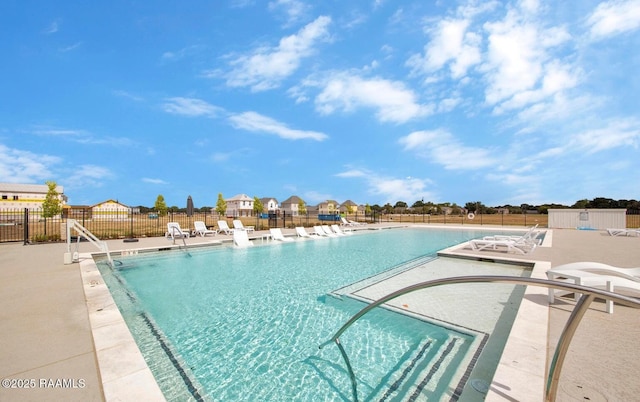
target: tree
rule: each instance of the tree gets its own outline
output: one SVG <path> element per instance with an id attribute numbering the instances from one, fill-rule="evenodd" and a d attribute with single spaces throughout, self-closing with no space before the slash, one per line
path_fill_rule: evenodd
<path id="1" fill-rule="evenodd" d="M 62 212 L 62 208 L 60 204 L 60 199 L 59 194 L 56 189 L 58 184 L 54 181 L 47 181 L 46 184 L 48 187 L 48 191 L 42 205 L 43 211 L 42 216 L 46 218 L 50 218 L 60 214 Z"/>
<path id="2" fill-rule="evenodd" d="M 262 213 L 264 212 L 264 207 L 262 203 L 258 197 L 254 195 L 254 199 L 253 210 L 256 216 L 258 216 Z"/>
<path id="3" fill-rule="evenodd" d="M 366 204 L 365 205 L 365 216 L 370 216 L 372 212 L 372 208 L 368 203 Z"/>
<path id="4" fill-rule="evenodd" d="M 306 215 L 307 213 L 306 206 L 303 200 L 301 198 L 298 202 L 298 213 L 302 215 Z"/>
<path id="5" fill-rule="evenodd" d="M 215 209 L 219 216 L 224 216 L 226 213 L 227 206 L 226 202 L 223 197 L 222 193 L 219 193 Z"/>
<path id="6" fill-rule="evenodd" d="M 167 215 L 168 209 L 165 201 L 163 196 L 160 193 L 157 198 L 154 205 L 154 209 L 157 211 L 159 216 L 163 216 Z"/>

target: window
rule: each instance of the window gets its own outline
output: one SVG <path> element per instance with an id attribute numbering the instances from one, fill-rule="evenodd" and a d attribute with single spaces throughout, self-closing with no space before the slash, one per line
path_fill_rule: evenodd
<path id="1" fill-rule="evenodd" d="M 9 199 L 8 198 L 8 196 L 6 195 L 2 195 L 2 199 L 5 200 Z"/>
<path id="2" fill-rule="evenodd" d="M 13 198 L 14 201 L 17 201 L 19 197 L 16 195 L 14 195 Z"/>

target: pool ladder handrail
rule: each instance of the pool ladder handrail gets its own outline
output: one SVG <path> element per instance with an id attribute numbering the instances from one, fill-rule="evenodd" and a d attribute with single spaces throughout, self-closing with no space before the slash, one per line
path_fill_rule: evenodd
<path id="1" fill-rule="evenodd" d="M 71 251 L 71 230 L 74 229 L 78 234 L 78 243 L 80 235 L 81 236 L 88 240 L 92 244 L 102 251 L 102 252 L 106 253 L 109 265 L 113 267 L 113 262 L 111 258 L 109 250 L 106 242 L 100 240 L 92 233 L 86 228 L 79 223 L 74 219 L 67 219 L 66 233 L 67 241 L 67 252 L 70 253 Z"/>
<path id="2" fill-rule="evenodd" d="M 358 401 L 357 388 L 355 376 L 347 356 L 338 338 L 354 323 L 368 312 L 377 307 L 400 296 L 419 290 L 442 285 L 465 283 L 503 283 L 519 285 L 531 285 L 566 291 L 582 295 L 576 304 L 561 334 L 549 368 L 545 396 L 545 402 L 555 402 L 557 393 L 560 374 L 570 343 L 581 320 L 591 303 L 598 297 L 630 307 L 640 309 L 640 300 L 608 291 L 580 285 L 544 279 L 506 276 L 480 275 L 476 276 L 462 276 L 436 279 L 415 284 L 396 291 L 387 295 L 368 305 L 353 316 L 327 341 L 319 345 L 319 350 L 332 342 L 336 343 L 345 361 L 351 382 L 354 400 Z"/>

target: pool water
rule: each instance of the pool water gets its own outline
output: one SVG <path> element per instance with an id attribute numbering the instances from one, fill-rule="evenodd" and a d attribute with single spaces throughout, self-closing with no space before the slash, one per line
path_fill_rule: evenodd
<path id="1" fill-rule="evenodd" d="M 343 360 L 336 346 L 317 348 L 365 304 L 348 298 L 338 299 L 327 295 L 334 290 L 467 240 L 496 232 L 461 230 L 394 229 L 340 237 L 261 246 L 244 249 L 222 247 L 144 254 L 118 259 L 115 270 L 99 263 L 100 269 L 138 345 L 168 400 L 294 400 L 299 401 L 348 400 L 352 398 L 351 383 Z M 384 309 L 377 309 L 358 321 L 341 338 L 356 376 L 358 396 L 363 400 L 392 400 L 401 396 L 438 399 L 455 387 L 460 375 L 459 364 L 469 359 L 468 353 L 476 335 L 471 331 L 447 328 Z"/>

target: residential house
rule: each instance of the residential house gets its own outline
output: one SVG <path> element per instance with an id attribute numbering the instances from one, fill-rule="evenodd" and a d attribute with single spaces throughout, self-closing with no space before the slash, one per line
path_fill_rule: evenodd
<path id="1" fill-rule="evenodd" d="M 129 213 L 131 209 L 128 206 L 121 203 L 116 200 L 111 199 L 100 203 L 96 204 L 91 207 L 91 214 L 93 219 L 98 219 L 121 220 L 129 219 Z"/>
<path id="2" fill-rule="evenodd" d="M 338 213 L 339 212 L 338 208 L 339 204 L 334 200 L 329 200 L 322 202 L 317 205 L 319 215 L 334 215 Z"/>
<path id="3" fill-rule="evenodd" d="M 270 213 L 276 213 L 278 209 L 278 203 L 277 199 L 273 198 L 267 198 L 261 198 L 260 200 L 264 208 L 263 212 Z"/>
<path id="4" fill-rule="evenodd" d="M 356 214 L 357 211 L 358 213 L 358 205 L 354 202 L 350 200 L 346 200 L 341 204 L 340 205 L 338 209 L 340 214 L 345 214 L 349 215 Z"/>
<path id="5" fill-rule="evenodd" d="M 245 194 L 239 194 L 235 196 L 225 200 L 227 208 L 226 211 L 226 217 L 248 217 L 253 215 L 254 199 Z"/>
<path id="6" fill-rule="evenodd" d="M 292 216 L 296 216 L 301 215 L 299 208 L 299 204 L 306 206 L 303 200 L 296 196 L 292 196 L 287 199 L 280 204 L 280 210 L 286 214 Z"/>

